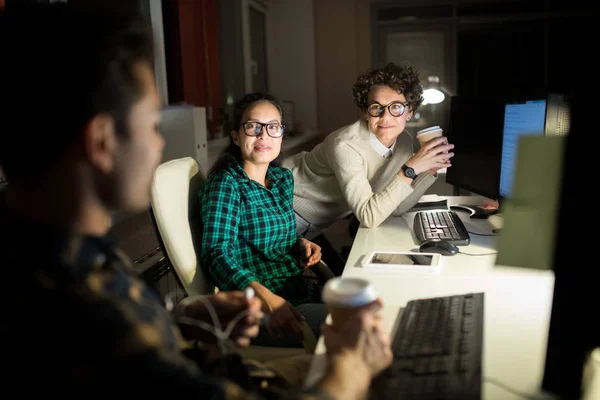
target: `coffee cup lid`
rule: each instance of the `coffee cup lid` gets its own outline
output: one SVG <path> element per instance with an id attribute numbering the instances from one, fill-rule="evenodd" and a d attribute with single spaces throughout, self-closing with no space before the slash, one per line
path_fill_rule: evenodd
<path id="1" fill-rule="evenodd" d="M 431 126 L 433 127 L 426 128 L 421 130 L 417 132 L 417 136 L 423 134 L 430 133 L 428 132 L 434 131 L 441 130 L 441 127 L 439 126 Z"/>
<path id="2" fill-rule="evenodd" d="M 358 307 L 369 304 L 377 299 L 377 295 L 373 286 L 370 282 L 364 279 L 356 278 L 351 278 L 337 277 L 329 280 L 324 287 L 322 297 L 324 302 L 329 305 L 335 305 L 345 307 Z"/>

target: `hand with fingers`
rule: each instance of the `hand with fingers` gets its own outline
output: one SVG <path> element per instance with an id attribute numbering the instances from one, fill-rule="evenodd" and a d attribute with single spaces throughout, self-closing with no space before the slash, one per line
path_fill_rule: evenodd
<path id="1" fill-rule="evenodd" d="M 243 291 L 222 291 L 214 295 L 189 297 L 182 301 L 176 312 L 181 322 L 183 316 L 193 321 L 200 321 L 228 333 L 228 339 L 234 341 L 240 346 L 245 347 L 249 346 L 251 340 L 259 334 L 259 326 L 264 314 L 261 310 L 263 302 L 257 297 L 247 297 Z M 199 340 L 205 343 L 216 343 L 216 337 L 213 333 L 189 323 L 181 323 L 181 330 L 185 337 Z"/>
<path id="2" fill-rule="evenodd" d="M 373 377 L 390 365 L 392 359 L 391 344 L 391 340 L 385 329 L 383 317 L 376 313 L 382 308 L 382 299 L 378 299 L 348 319 L 340 326 L 324 324 L 322 330 L 325 344 L 328 354 L 335 354 L 349 350 L 355 351 L 360 354 L 363 360 L 368 367 Z"/>
<path id="3" fill-rule="evenodd" d="M 305 269 L 315 265 L 320 262 L 322 257 L 321 250 L 320 246 L 306 239 L 302 238 L 300 241 L 300 246 L 302 250 L 302 255 L 304 258 L 304 263 Z"/>
<path id="4" fill-rule="evenodd" d="M 435 174 L 439 170 L 445 168 L 449 168 L 451 165 L 450 159 L 454 156 L 454 153 L 449 151 L 454 148 L 454 144 L 449 144 L 447 137 L 442 136 L 431 140 L 421 147 L 405 164 L 414 169 L 416 174 L 418 174 L 426 171 L 430 171 Z"/>
<path id="5" fill-rule="evenodd" d="M 362 310 L 348 319 L 340 326 L 324 324 L 322 330 L 329 361 L 329 371 L 321 383 L 321 387 L 331 394 L 335 393 L 345 398 L 364 398 L 372 379 L 392 364 L 391 340 L 385 329 L 383 317 L 376 315 L 382 304 L 380 298 L 369 307 Z"/>
<path id="6" fill-rule="evenodd" d="M 281 297 L 271 293 L 269 296 L 264 297 L 264 304 L 263 308 L 270 316 L 269 320 L 266 324 L 266 327 L 270 335 L 275 338 L 285 338 L 293 335 L 298 336 L 301 340 L 303 337 L 302 330 L 300 324 L 306 320 L 291 304 Z"/>

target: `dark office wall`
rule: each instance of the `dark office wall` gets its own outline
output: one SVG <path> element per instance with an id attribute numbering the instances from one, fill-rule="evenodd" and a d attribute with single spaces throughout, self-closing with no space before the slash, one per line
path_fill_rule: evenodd
<path id="1" fill-rule="evenodd" d="M 220 0 L 218 3 L 218 9 L 219 58 L 224 61 L 220 64 L 222 101 L 221 104 L 224 120 L 224 131 L 227 135 L 231 129 L 229 125 L 233 111 L 233 105 L 234 101 L 242 97 L 245 93 L 243 49 L 242 18 L 242 5 L 241 0 Z"/>
<path id="2" fill-rule="evenodd" d="M 108 6 L 124 10 L 137 12 L 143 7 L 143 3 L 147 0 L 0 0 L 0 9 L 3 4 L 5 4 L 7 8 L 17 6 L 21 6 L 31 4 L 44 4 L 57 3 L 82 4 L 87 6 L 90 5 Z"/>
<path id="3" fill-rule="evenodd" d="M 457 54 L 458 68 L 458 94 L 469 96 L 512 96 L 521 94 L 525 91 L 540 91 L 545 87 L 544 21 L 534 20 L 527 21 L 513 21 L 497 22 L 461 27 L 458 33 L 458 50 Z"/>
<path id="4" fill-rule="evenodd" d="M 596 86 L 597 67 L 596 63 L 591 62 L 591 58 L 596 57 L 599 34 L 597 26 L 600 21 L 600 14 L 598 10 L 577 16 L 568 16 L 556 18 L 549 31 L 550 48 L 548 58 L 548 77 L 550 89 L 557 92 L 572 92 L 578 88 L 587 85 Z"/>
<path id="5" fill-rule="evenodd" d="M 221 121 L 220 110 L 221 106 L 220 63 L 217 19 L 218 9 L 217 0 L 190 1 L 186 0 L 171 0 L 162 2 L 162 8 L 169 104 L 183 103 L 206 108 L 207 124 L 208 131 L 210 136 L 218 132 Z"/>
<path id="6" fill-rule="evenodd" d="M 576 1 L 555 2 L 546 0 L 517 2 L 506 1 L 486 2 L 482 5 L 465 4 L 457 8 L 458 20 L 457 70 L 458 74 L 458 92 L 463 95 L 492 96 L 510 96 L 547 91 L 571 93 L 585 80 L 591 65 L 582 55 L 594 53 L 592 47 L 596 42 L 598 34 L 594 32 L 600 13 L 593 3 L 586 4 Z"/>
<path id="7" fill-rule="evenodd" d="M 381 64 L 385 58 L 382 31 L 397 29 L 419 32 L 427 32 L 428 26 L 434 27 L 439 25 L 448 26 L 446 52 L 450 55 L 445 66 L 434 65 L 430 69 L 445 76 L 446 83 L 460 95 L 471 96 L 502 96 L 524 95 L 542 91 L 569 92 L 589 79 L 592 65 L 588 57 L 594 54 L 598 35 L 595 31 L 600 15 L 600 9 L 595 3 L 578 0 L 409 0 L 401 2 L 373 0 L 372 15 L 373 46 L 374 64 Z M 418 60 L 421 54 L 411 54 L 408 42 L 406 54 L 402 54 L 401 58 Z"/>
<path id="8" fill-rule="evenodd" d="M 48 4 L 51 2 L 48 0 L 5 0 L 4 2 L 6 6 L 6 7 L 11 8 L 17 6 L 25 5 L 30 4 Z"/>

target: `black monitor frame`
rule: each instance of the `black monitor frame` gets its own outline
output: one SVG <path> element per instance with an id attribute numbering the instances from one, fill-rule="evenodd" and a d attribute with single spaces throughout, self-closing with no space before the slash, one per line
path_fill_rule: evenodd
<path id="1" fill-rule="evenodd" d="M 499 188 L 502 132 L 504 112 L 504 100 L 499 98 L 455 95 L 451 97 L 448 131 L 446 135 L 450 143 L 455 145 L 454 156 L 451 160 L 452 165 L 446 172 L 446 182 L 457 188 L 474 193 L 488 198 L 495 199 L 499 197 Z M 474 171 L 481 173 L 479 180 L 473 176 Z M 473 158 L 473 153 L 477 153 L 478 159 Z"/>
<path id="2" fill-rule="evenodd" d="M 600 327 L 596 320 L 600 314 L 598 310 L 600 303 L 597 287 L 600 280 L 600 270 L 595 259 L 595 251 L 590 246 L 588 254 L 593 258 L 575 261 L 574 254 L 582 248 L 581 236 L 576 232 L 583 232 L 589 228 L 588 219 L 579 217 L 576 210 L 581 210 L 582 201 L 590 196 L 589 187 L 579 182 L 575 171 L 594 171 L 593 158 L 582 156 L 582 150 L 589 146 L 589 136 L 595 135 L 596 102 L 573 98 L 573 122 L 565 144 L 560 204 L 553 266 L 555 280 L 542 389 L 559 396 L 563 399 L 581 399 L 581 388 L 584 364 L 589 353 L 594 348 L 600 346 Z"/>

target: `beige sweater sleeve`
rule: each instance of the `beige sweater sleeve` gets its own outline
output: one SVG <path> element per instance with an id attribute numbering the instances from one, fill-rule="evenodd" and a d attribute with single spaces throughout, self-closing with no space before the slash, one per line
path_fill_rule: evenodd
<path id="1" fill-rule="evenodd" d="M 425 192 L 433 183 L 436 179 L 438 178 L 428 171 L 419 175 L 415 180 L 412 185 L 413 191 L 405 200 L 401 202 L 397 208 L 393 211 L 392 215 L 396 216 L 400 216 L 404 213 L 410 210 L 419 200 L 423 196 Z"/>
<path id="2" fill-rule="evenodd" d="M 369 161 L 366 156 L 349 144 L 340 141 L 334 146 L 332 155 L 337 166 L 335 170 L 336 177 L 346 200 L 354 214 L 365 227 L 372 228 L 377 227 L 397 209 L 401 206 L 405 209 L 404 202 L 410 200 L 411 205 L 406 205 L 406 209 L 410 209 L 435 179 L 432 175 L 428 174 L 431 180 L 425 176 L 419 177 L 410 185 L 405 182 L 395 173 L 390 178 L 388 183 L 378 192 L 374 193 L 371 185 L 367 178 L 366 173 Z M 410 196 L 416 191 L 415 196 Z"/>

